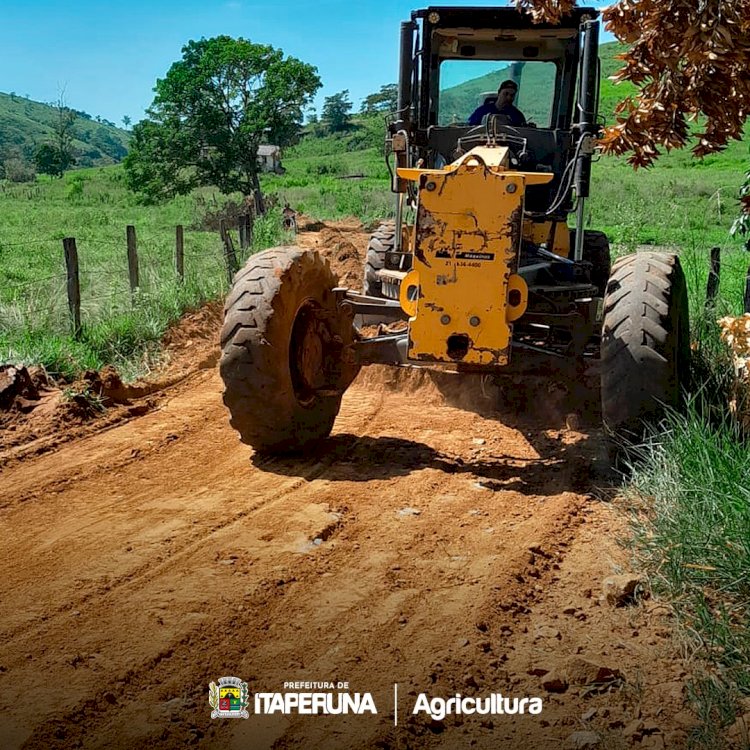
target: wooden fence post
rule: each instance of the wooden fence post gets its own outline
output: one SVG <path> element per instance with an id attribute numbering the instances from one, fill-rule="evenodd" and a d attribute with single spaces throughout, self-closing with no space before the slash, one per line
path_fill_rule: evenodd
<path id="1" fill-rule="evenodd" d="M 241 251 L 245 249 L 247 245 L 246 234 L 246 225 L 244 219 L 244 214 L 238 217 L 239 244 Z"/>
<path id="2" fill-rule="evenodd" d="M 126 228 L 127 248 L 129 275 L 131 293 L 134 293 L 139 286 L 139 273 L 137 249 L 135 226 L 129 225 Z"/>
<path id="3" fill-rule="evenodd" d="M 744 304 L 743 309 L 745 313 L 750 313 L 750 267 L 748 267 L 745 286 L 744 299 Z"/>
<path id="4" fill-rule="evenodd" d="M 262 195 L 261 191 L 259 187 L 251 191 L 253 202 L 254 212 L 256 216 L 261 216 L 265 215 L 265 202 Z"/>
<path id="5" fill-rule="evenodd" d="M 720 280 L 720 268 L 721 264 L 720 253 L 720 247 L 712 247 L 711 252 L 710 267 L 707 285 L 705 305 L 707 307 L 713 306 L 719 290 Z"/>
<path id="6" fill-rule="evenodd" d="M 181 282 L 184 282 L 184 230 L 182 225 L 176 225 L 175 265 L 176 272 Z"/>
<path id="7" fill-rule="evenodd" d="M 224 246 L 224 252 L 229 282 L 231 285 L 234 274 L 238 271 L 238 264 L 235 250 L 232 238 L 226 227 L 225 219 L 220 219 L 220 233 Z"/>
<path id="8" fill-rule="evenodd" d="M 81 328 L 80 299 L 80 288 L 78 258 L 75 238 L 63 238 L 63 245 L 67 274 L 67 292 L 68 302 L 72 323 L 73 335 L 77 340 L 80 336 Z"/>
<path id="9" fill-rule="evenodd" d="M 252 216 L 249 212 L 239 216 L 239 227 L 240 247 L 243 251 L 247 249 L 252 245 L 253 235 L 253 220 Z"/>
<path id="10" fill-rule="evenodd" d="M 245 250 L 249 245 L 247 235 L 247 230 L 248 226 L 247 221 L 247 214 L 241 214 L 238 218 L 239 240 L 241 250 Z"/>

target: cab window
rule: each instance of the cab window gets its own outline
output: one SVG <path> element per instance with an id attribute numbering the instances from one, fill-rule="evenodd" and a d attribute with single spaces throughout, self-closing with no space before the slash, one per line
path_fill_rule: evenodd
<path id="1" fill-rule="evenodd" d="M 454 124 L 461 125 L 467 122 L 472 112 L 489 98 L 494 100 L 500 84 L 507 79 L 515 80 L 519 87 L 514 104 L 524 115 L 526 119 L 540 127 L 550 127 L 553 109 L 557 68 L 554 62 L 542 61 L 495 61 L 462 59 L 458 60 L 443 60 L 440 66 L 438 114 L 438 124 L 444 126 Z"/>

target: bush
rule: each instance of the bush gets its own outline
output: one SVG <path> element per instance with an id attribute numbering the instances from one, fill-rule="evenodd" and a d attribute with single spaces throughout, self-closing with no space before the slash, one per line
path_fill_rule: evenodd
<path id="1" fill-rule="evenodd" d="M 35 181 L 36 177 L 36 172 L 34 166 L 30 163 L 16 157 L 5 160 L 3 167 L 4 167 L 5 178 L 14 183 L 25 183 Z"/>
<path id="2" fill-rule="evenodd" d="M 71 201 L 75 201 L 83 196 L 85 178 L 82 173 L 75 173 L 69 178 L 66 193 L 66 198 Z"/>
<path id="3" fill-rule="evenodd" d="M 327 160 L 308 164 L 306 170 L 308 174 L 321 176 L 326 175 L 342 175 L 346 173 L 346 165 L 340 160 L 333 158 Z"/>

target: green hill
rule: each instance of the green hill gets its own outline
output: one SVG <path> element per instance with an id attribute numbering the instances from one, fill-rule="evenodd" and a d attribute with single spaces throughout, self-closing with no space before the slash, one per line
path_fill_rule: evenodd
<path id="1" fill-rule="evenodd" d="M 58 115 L 54 106 L 38 102 L 13 94 L 0 93 L 0 161 L 12 157 L 32 161 L 37 148 L 44 143 L 52 140 L 53 125 Z M 129 134 L 108 121 L 98 121 L 86 113 L 76 111 L 73 147 L 78 166 L 100 166 L 119 162 L 127 153 Z"/>
<path id="2" fill-rule="evenodd" d="M 483 93 L 496 91 L 499 83 L 511 76 L 509 67 L 498 67 L 496 70 L 442 91 L 440 101 L 440 124 L 446 125 L 454 121 L 465 121 L 470 113 L 481 103 Z M 524 113 L 527 118 L 542 126 L 549 122 L 551 95 L 554 90 L 555 70 L 554 63 L 534 63 L 523 66 L 519 96 L 515 103 Z"/>

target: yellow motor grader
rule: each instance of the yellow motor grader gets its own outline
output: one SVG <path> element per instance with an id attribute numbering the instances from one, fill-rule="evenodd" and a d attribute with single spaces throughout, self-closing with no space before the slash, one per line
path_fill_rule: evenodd
<path id="1" fill-rule="evenodd" d="M 689 370 L 689 328 L 685 279 L 677 255 L 647 252 L 622 257 L 611 267 L 607 236 L 584 227 L 592 158 L 601 125 L 598 116 L 599 78 L 597 11 L 577 8 L 556 24 L 533 24 L 527 15 L 512 8 L 430 7 L 416 11 L 401 26 L 398 107 L 387 126 L 386 151 L 395 197 L 395 219 L 378 226 L 369 243 L 361 293 L 338 286 L 336 276 L 318 253 L 283 246 L 254 255 L 236 276 L 225 307 L 220 368 L 225 387 L 224 400 L 242 440 L 263 452 L 298 451 L 330 433 L 344 393 L 362 366 L 370 364 L 425 366 L 491 374 L 535 372 L 581 379 L 588 372 L 599 373 L 603 419 L 610 432 L 633 436 L 681 400 L 681 382 Z M 467 123 L 476 107 L 490 102 L 501 83 L 514 82 L 523 124 L 491 106 L 480 124 Z M 377 322 L 380 335 L 365 337 L 362 328 Z"/>

